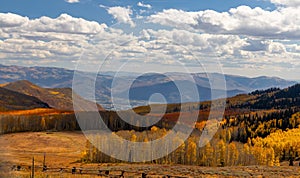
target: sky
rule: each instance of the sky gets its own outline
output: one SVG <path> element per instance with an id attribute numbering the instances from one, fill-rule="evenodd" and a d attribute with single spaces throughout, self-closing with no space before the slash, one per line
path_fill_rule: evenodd
<path id="1" fill-rule="evenodd" d="M 166 72 L 223 72 L 228 74 L 241 75 L 252 77 L 259 76 L 273 76 L 300 81 L 300 0 L 179 0 L 150 0 L 146 1 L 132 0 L 29 0 L 1 0 L 0 5 L 0 64 L 7 65 L 36 66 L 51 66 L 90 71 L 107 71 L 114 70 L 118 71 L 145 72 L 157 71 Z"/>

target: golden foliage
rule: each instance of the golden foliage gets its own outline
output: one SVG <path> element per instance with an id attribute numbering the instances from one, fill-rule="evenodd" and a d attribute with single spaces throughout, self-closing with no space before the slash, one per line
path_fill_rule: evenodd
<path id="1" fill-rule="evenodd" d="M 18 116 L 31 115 L 45 115 L 62 114 L 69 114 L 73 112 L 69 111 L 64 111 L 53 109 L 37 108 L 38 109 L 26 110 L 9 111 L 5 112 L 0 112 L 1 115 L 14 115 Z"/>

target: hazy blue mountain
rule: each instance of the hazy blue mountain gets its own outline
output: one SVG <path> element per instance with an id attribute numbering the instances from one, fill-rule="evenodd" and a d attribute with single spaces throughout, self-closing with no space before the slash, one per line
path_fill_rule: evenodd
<path id="1" fill-rule="evenodd" d="M 298 82 L 290 81 L 275 77 L 268 77 L 264 76 L 253 78 L 231 75 L 224 75 L 216 73 L 204 74 L 206 73 L 197 73 L 189 74 L 176 72 L 172 73 L 159 74 L 153 73 L 144 74 L 140 76 L 136 73 L 122 72 L 118 77 L 114 77 L 115 73 L 113 72 L 103 72 L 97 75 L 95 86 L 95 100 L 105 108 L 111 108 L 111 96 L 112 84 L 114 81 L 114 97 L 119 97 L 114 100 L 122 100 L 129 89 L 125 86 L 132 82 L 129 92 L 129 97 L 132 101 L 131 105 L 135 106 L 147 104 L 148 99 L 152 94 L 159 93 L 163 95 L 168 103 L 180 102 L 179 94 L 174 83 L 181 83 L 187 91 L 184 97 L 184 101 L 189 101 L 206 100 L 211 98 L 211 87 L 210 82 L 214 81 L 216 83 L 223 77 L 226 82 L 226 87 L 223 85 L 214 85 L 213 91 L 217 95 L 211 99 L 213 99 L 224 96 L 217 94 L 226 92 L 228 96 L 233 96 L 242 93 L 248 93 L 252 91 L 265 89 L 273 87 L 284 88 L 292 85 Z M 12 82 L 20 80 L 27 80 L 35 84 L 45 88 L 70 88 L 72 85 L 74 71 L 62 68 L 48 67 L 32 67 L 8 66 L 0 65 L 0 83 Z M 81 72 L 82 80 L 93 82 L 93 73 Z M 195 85 L 195 83 L 200 95 L 200 98 L 193 97 L 193 92 L 189 92 L 191 86 Z M 83 93 L 75 91 L 86 99 L 91 99 L 94 91 Z M 82 86 L 82 90 L 85 90 L 84 86 Z"/>
<path id="2" fill-rule="evenodd" d="M 183 91 L 183 93 L 178 90 L 175 84 L 175 82 L 169 82 L 156 84 L 148 86 L 146 86 L 132 87 L 129 92 L 130 101 L 131 100 L 148 100 L 151 96 L 152 94 L 159 93 L 165 97 L 167 103 L 180 103 L 182 102 L 181 97 L 181 93 L 182 95 L 183 102 L 193 102 L 209 100 L 226 97 L 227 96 L 233 96 L 240 93 L 242 93 L 245 91 L 237 90 L 230 90 L 224 91 L 226 90 L 215 89 L 211 90 L 210 88 L 197 85 L 195 87 L 197 93 L 199 94 L 195 95 L 194 89 L 190 87 L 194 85 L 194 83 L 193 82 L 185 80 L 181 80 L 183 81 L 176 81 L 176 85 L 177 84 L 180 86 Z M 120 93 L 118 96 L 120 97 L 125 95 L 126 94 Z M 151 101 L 154 102 L 159 102 L 159 97 L 157 100 Z M 214 92 L 216 96 L 212 96 L 212 92 Z"/>

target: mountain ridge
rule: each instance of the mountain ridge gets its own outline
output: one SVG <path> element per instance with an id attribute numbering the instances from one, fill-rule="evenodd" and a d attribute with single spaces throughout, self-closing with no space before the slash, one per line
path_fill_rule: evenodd
<path id="1" fill-rule="evenodd" d="M 136 77 L 135 84 L 131 86 L 134 91 L 136 86 L 143 87 L 139 89 L 147 92 L 147 89 L 158 85 L 168 85 L 168 82 L 175 81 L 193 80 L 196 85 L 205 88 L 210 88 L 210 82 L 208 75 L 213 78 L 224 77 L 226 82 L 226 86 L 225 89 L 229 92 L 228 96 L 233 96 L 242 93 L 248 93 L 258 89 L 260 90 L 275 87 L 284 88 L 292 85 L 296 83 L 295 81 L 290 81 L 275 77 L 267 77 L 263 76 L 251 78 L 248 77 L 231 75 L 215 73 L 191 73 L 191 74 L 176 72 L 168 72 L 164 74 L 158 74 L 154 73 L 146 74 L 137 77 L 136 73 L 123 72 L 121 76 L 114 78 L 114 72 L 102 72 L 97 75 L 95 82 L 95 98 L 97 102 L 107 109 L 111 109 L 112 103 L 111 93 L 113 81 L 119 81 L 115 86 L 114 90 L 118 96 L 119 95 L 125 92 L 124 86 L 129 82 L 132 77 Z M 44 88 L 72 88 L 74 70 L 54 67 L 32 67 L 10 66 L 0 65 L 0 83 L 14 82 L 18 80 L 27 80 L 35 84 Z M 82 76 L 82 80 L 89 80 L 93 83 L 93 73 L 80 71 L 80 75 Z M 133 102 L 133 107 L 144 105 L 149 101 L 147 100 L 138 100 Z M 78 91 L 74 91 L 86 99 L 90 99 L 91 94 L 83 94 Z M 176 102 L 177 99 L 166 98 L 171 103 Z M 214 89 L 222 89 L 225 87 L 220 85 Z M 165 87 L 167 91 L 174 89 Z M 167 77 L 171 74 L 171 78 Z M 145 96 L 141 97 L 145 99 Z"/>
<path id="2" fill-rule="evenodd" d="M 75 93 L 74 94 L 71 88 L 43 88 L 30 82 L 31 81 L 24 80 L 20 80 L 18 81 L 2 84 L 0 86 L 3 88 L 30 96 L 35 97 L 42 101 L 46 103 L 51 107 L 60 110 L 66 110 L 70 111 L 74 110 L 73 105 L 73 97 L 76 97 L 76 103 L 77 101 L 79 105 L 90 105 L 93 103 L 91 102 L 86 100 L 81 97 Z M 102 108 L 99 104 L 98 107 L 99 109 L 103 109 Z"/>
<path id="3" fill-rule="evenodd" d="M 26 95 L 18 92 L 13 91 L 0 87 L 0 99 L 1 97 L 0 104 L 0 110 L 1 112 L 6 111 L 20 110 L 24 110 L 40 108 L 50 108 L 50 106 L 46 103 L 42 101 L 35 97 Z"/>

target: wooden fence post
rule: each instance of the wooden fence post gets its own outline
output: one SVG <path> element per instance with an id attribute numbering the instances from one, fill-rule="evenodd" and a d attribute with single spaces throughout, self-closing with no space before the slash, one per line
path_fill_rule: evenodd
<path id="1" fill-rule="evenodd" d="M 71 174 L 76 174 L 76 167 L 73 167 L 71 171 L 73 173 Z"/>
<path id="2" fill-rule="evenodd" d="M 34 156 L 32 160 L 31 174 L 31 178 L 34 178 Z"/>
<path id="3" fill-rule="evenodd" d="M 146 178 L 147 174 L 146 173 L 142 173 L 142 178 Z"/>
<path id="4" fill-rule="evenodd" d="M 47 170 L 46 161 L 46 153 L 44 153 L 43 166 L 43 172 Z"/>

